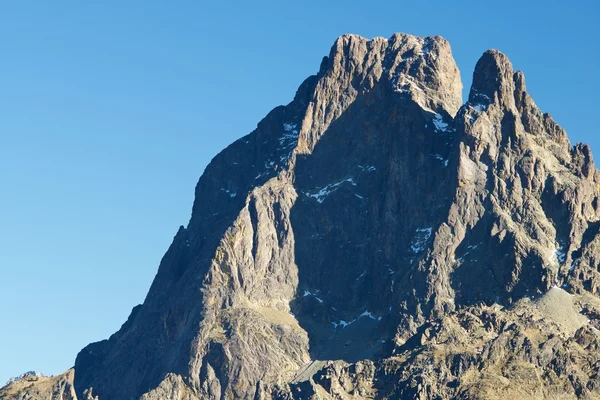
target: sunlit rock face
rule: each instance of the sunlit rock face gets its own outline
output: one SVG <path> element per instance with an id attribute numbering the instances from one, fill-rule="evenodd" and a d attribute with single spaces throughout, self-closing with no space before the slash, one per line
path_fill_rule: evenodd
<path id="1" fill-rule="evenodd" d="M 600 253 L 599 176 L 587 145 L 571 145 L 564 130 L 539 110 L 526 90 L 523 73 L 514 71 L 506 55 L 494 50 L 486 51 L 476 65 L 468 101 L 462 104 L 460 75 L 447 40 L 396 34 L 388 39 L 345 35 L 338 38 L 317 74 L 303 82 L 290 105 L 274 108 L 251 133 L 230 145 L 213 159 L 199 180 L 190 223 L 177 232 L 143 304 L 135 308 L 121 329 L 106 341 L 90 344 L 76 358 L 73 383 L 79 399 L 281 399 L 416 398 L 420 399 L 591 398 L 600 397 L 598 319 L 600 312 Z"/>

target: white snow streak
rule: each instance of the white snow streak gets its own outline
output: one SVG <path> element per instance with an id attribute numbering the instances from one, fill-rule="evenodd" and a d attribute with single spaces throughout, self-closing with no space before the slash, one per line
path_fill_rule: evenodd
<path id="1" fill-rule="evenodd" d="M 306 193 L 307 196 L 316 199 L 318 203 L 322 203 L 327 196 L 331 193 L 337 190 L 339 186 L 347 182 L 356 187 L 356 184 L 351 177 L 346 179 L 329 185 L 322 188 L 316 193 Z"/>
<path id="2" fill-rule="evenodd" d="M 432 228 L 417 228 L 416 231 L 415 236 L 410 246 L 414 254 L 416 254 L 424 250 L 425 246 L 427 242 L 431 236 L 432 232 Z"/>
<path id="3" fill-rule="evenodd" d="M 433 118 L 432 121 L 437 131 L 446 132 L 449 130 L 448 125 L 448 123 L 444 122 L 443 119 L 442 115 L 438 113 L 436 113 Z"/>

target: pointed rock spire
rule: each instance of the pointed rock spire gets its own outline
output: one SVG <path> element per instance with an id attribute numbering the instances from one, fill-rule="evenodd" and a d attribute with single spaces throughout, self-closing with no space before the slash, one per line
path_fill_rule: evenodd
<path id="1" fill-rule="evenodd" d="M 328 57 L 324 58 L 320 68 L 318 78 L 299 137 L 297 150 L 301 155 L 310 153 L 330 125 L 336 120 L 358 99 L 367 97 L 375 93 L 384 93 L 392 98 L 399 96 L 408 99 L 430 113 L 444 112 L 454 117 L 462 105 L 462 82 L 448 41 L 439 36 L 423 38 L 401 33 L 397 33 L 388 39 L 380 37 L 370 40 L 358 35 L 342 35 L 334 43 Z"/>
<path id="2" fill-rule="evenodd" d="M 513 68 L 511 63 L 506 55 L 494 49 L 490 49 L 485 52 L 477 62 L 473 76 L 473 81 L 469 97 L 469 103 L 487 105 L 496 101 L 503 107 L 508 108 L 514 105 L 514 92 L 515 84 L 513 80 Z M 524 90 L 524 80 L 519 81 Z"/>

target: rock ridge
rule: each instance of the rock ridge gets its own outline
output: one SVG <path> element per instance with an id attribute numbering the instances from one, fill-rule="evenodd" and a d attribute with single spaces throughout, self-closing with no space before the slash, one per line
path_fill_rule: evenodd
<path id="1" fill-rule="evenodd" d="M 163 259 L 144 303 L 134 308 L 121 329 L 105 341 L 90 344 L 78 354 L 74 368 L 61 377 L 80 399 L 342 399 L 346 398 L 485 399 L 600 398 L 599 351 L 600 279 L 600 178 L 588 145 L 572 146 L 565 131 L 546 113 L 542 113 L 526 90 L 524 73 L 514 70 L 506 54 L 488 49 L 476 64 L 468 100 L 463 105 L 460 75 L 447 40 L 437 36 L 423 38 L 398 33 L 387 39 L 345 35 L 338 37 L 317 73 L 303 81 L 290 104 L 274 108 L 251 133 L 231 144 L 211 161 L 197 183 L 190 222 L 180 227 Z M 8 398 L 42 398 L 30 388 Z"/>

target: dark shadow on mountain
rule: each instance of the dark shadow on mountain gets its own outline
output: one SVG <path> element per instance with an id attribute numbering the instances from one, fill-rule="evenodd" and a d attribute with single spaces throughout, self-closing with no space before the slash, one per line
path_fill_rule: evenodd
<path id="1" fill-rule="evenodd" d="M 330 125 L 310 155 L 298 155 L 295 171 L 295 186 L 298 198 L 290 213 L 295 239 L 295 255 L 299 273 L 298 297 L 291 303 L 292 312 L 309 335 L 312 359 L 342 359 L 349 362 L 365 359 L 374 359 L 389 343 L 395 332 L 398 304 L 414 295 L 408 291 L 410 279 L 420 280 L 416 267 L 432 240 L 431 234 L 423 238 L 422 249 L 415 247 L 415 232 L 439 226 L 453 198 L 448 184 L 456 174 L 457 156 L 452 154 L 453 134 L 437 132 L 431 120 L 434 114 L 424 110 L 406 95 L 394 93 L 390 83 L 381 81 L 370 91 L 358 97 L 339 118 Z"/>

